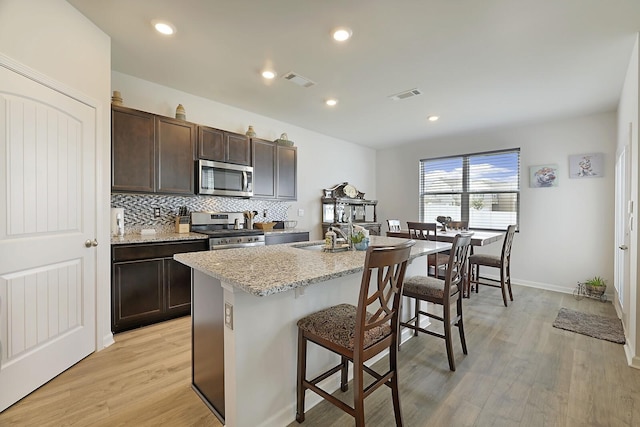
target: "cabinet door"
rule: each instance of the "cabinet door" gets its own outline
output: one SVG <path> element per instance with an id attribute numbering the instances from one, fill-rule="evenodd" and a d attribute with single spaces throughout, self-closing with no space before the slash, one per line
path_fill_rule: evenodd
<path id="1" fill-rule="evenodd" d="M 227 152 L 227 156 L 225 161 L 236 164 L 251 165 L 251 148 L 250 139 L 244 135 L 229 133 L 225 133 Z"/>
<path id="2" fill-rule="evenodd" d="M 194 168 L 195 124 L 171 118 L 157 116 L 156 120 L 157 164 L 157 192 L 173 194 L 194 194 Z"/>
<path id="3" fill-rule="evenodd" d="M 168 257 L 165 261 L 166 283 L 166 314 L 170 317 L 189 314 L 191 306 L 191 268 Z"/>
<path id="4" fill-rule="evenodd" d="M 155 186 L 154 115 L 140 111 L 122 107 L 112 106 L 112 160 L 111 183 L 113 191 L 154 192 Z"/>
<path id="5" fill-rule="evenodd" d="M 276 198 L 276 144 L 272 142 L 258 139 L 252 139 L 253 151 L 253 162 L 254 174 L 253 178 L 254 192 L 254 197 Z"/>
<path id="6" fill-rule="evenodd" d="M 153 259 L 149 260 L 118 263 L 113 264 L 112 328 L 115 333 L 133 327 L 155 322 L 163 316 L 163 259 Z"/>
<path id="7" fill-rule="evenodd" d="M 270 234 L 265 234 L 265 245 L 272 245 L 277 244 L 298 242 L 309 241 L 309 232 L 290 232 L 292 233 Z"/>
<path id="8" fill-rule="evenodd" d="M 296 200 L 297 196 L 297 147 L 277 146 L 277 199 Z"/>
<path id="9" fill-rule="evenodd" d="M 222 162 L 225 161 L 225 135 L 224 131 L 204 126 L 198 126 L 198 158 L 203 159 Z"/>

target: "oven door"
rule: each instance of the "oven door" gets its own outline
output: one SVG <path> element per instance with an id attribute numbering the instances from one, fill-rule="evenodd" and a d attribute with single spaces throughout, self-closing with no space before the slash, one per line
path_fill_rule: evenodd
<path id="1" fill-rule="evenodd" d="M 242 197 L 249 197 L 253 196 L 253 168 L 249 166 L 231 164 L 206 160 L 199 160 L 197 171 L 199 194 Z"/>

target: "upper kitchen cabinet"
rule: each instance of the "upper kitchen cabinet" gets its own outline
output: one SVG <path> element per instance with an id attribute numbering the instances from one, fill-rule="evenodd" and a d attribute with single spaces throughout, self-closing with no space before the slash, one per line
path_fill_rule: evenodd
<path id="1" fill-rule="evenodd" d="M 194 151 L 196 136 L 196 124 L 166 117 L 156 116 L 157 175 L 157 185 L 156 192 L 160 193 L 181 194 L 194 194 L 194 162 L 195 158 Z"/>
<path id="2" fill-rule="evenodd" d="M 196 133 L 196 125 L 185 121 L 156 115 L 120 106 L 112 106 L 112 191 L 160 193 L 175 194 L 194 194 L 194 168 Z"/>
<path id="3" fill-rule="evenodd" d="M 121 107 L 112 106 L 112 169 L 111 178 L 113 191 L 150 192 L 155 192 L 155 118 L 153 114 Z"/>
<path id="4" fill-rule="evenodd" d="M 203 159 L 251 166 L 251 145 L 250 140 L 247 136 L 233 133 L 205 126 L 198 126 L 198 158 Z"/>
<path id="5" fill-rule="evenodd" d="M 279 145 L 273 142 L 259 139 L 252 139 L 253 155 L 254 181 L 254 198 L 266 198 L 282 200 L 297 200 L 297 148 L 288 146 Z"/>

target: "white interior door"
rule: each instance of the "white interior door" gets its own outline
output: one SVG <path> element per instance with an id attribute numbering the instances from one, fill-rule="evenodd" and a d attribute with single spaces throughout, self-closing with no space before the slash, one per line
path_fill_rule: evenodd
<path id="1" fill-rule="evenodd" d="M 629 257 L 630 227 L 632 223 L 633 213 L 634 210 L 630 200 L 629 192 L 630 188 L 630 172 L 629 168 L 630 150 L 630 145 L 627 145 L 617 156 L 615 170 L 615 214 L 616 218 L 615 225 L 615 242 L 616 246 L 615 257 L 614 277 L 615 287 L 621 309 L 625 313 L 625 298 L 629 293 L 630 263 Z M 629 132 L 633 131 L 630 126 Z"/>
<path id="2" fill-rule="evenodd" d="M 96 251 L 94 247 L 96 231 L 96 186 L 95 182 L 96 116 L 95 109 L 61 92 L 0 65 L 0 406 L 3 410 L 94 351 L 96 342 L 95 315 Z"/>

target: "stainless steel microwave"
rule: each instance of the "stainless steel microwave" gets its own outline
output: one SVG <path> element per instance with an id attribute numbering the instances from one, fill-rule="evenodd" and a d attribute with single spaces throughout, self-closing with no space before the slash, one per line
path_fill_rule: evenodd
<path id="1" fill-rule="evenodd" d="M 249 166 L 233 164 L 200 159 L 198 162 L 197 172 L 198 194 L 243 197 L 249 197 L 253 196 L 253 167 Z"/>

